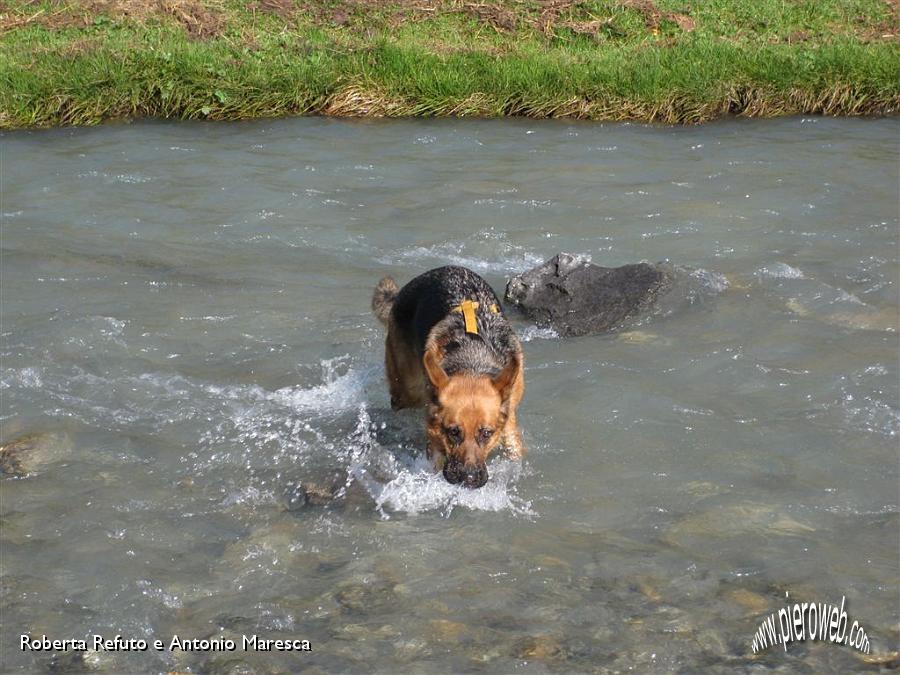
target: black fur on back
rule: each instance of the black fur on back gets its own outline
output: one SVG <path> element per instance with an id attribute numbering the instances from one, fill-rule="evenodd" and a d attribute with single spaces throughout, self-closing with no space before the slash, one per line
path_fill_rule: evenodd
<path id="1" fill-rule="evenodd" d="M 519 341 L 504 315 L 498 298 L 485 280 L 473 271 L 460 266 L 445 266 L 426 272 L 407 283 L 398 293 L 391 309 L 394 325 L 403 332 L 405 339 L 414 346 L 419 357 L 423 354 L 426 342 L 433 331 L 444 346 L 443 368 L 450 375 L 460 371 L 496 376 L 508 362 L 511 355 L 521 350 Z M 463 313 L 451 311 L 467 299 L 480 304 L 476 311 L 478 335 L 466 333 Z M 495 304 L 500 313 L 493 313 L 490 308 Z"/>

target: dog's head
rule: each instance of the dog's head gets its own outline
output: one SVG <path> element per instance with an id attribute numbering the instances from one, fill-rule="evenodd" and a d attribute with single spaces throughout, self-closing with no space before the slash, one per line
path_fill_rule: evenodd
<path id="1" fill-rule="evenodd" d="M 464 373 L 447 374 L 441 366 L 442 348 L 431 344 L 423 356 L 424 369 L 434 390 L 434 396 L 429 407 L 427 430 L 431 447 L 442 451 L 445 459 L 443 473 L 449 483 L 462 483 L 465 487 L 476 488 L 483 486 L 488 480 L 486 461 L 490 453 L 498 444 L 508 415 L 511 390 L 520 366 L 520 358 L 514 354 L 500 373 L 494 377 Z"/>

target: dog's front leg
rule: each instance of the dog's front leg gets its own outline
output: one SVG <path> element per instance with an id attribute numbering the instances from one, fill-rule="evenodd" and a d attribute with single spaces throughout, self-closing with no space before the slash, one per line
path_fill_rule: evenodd
<path id="1" fill-rule="evenodd" d="M 426 442 L 426 456 L 432 463 L 436 472 L 442 472 L 446 458 L 444 452 L 442 440 L 442 433 L 436 409 L 432 406 L 426 408 L 425 422 Z"/>
<path id="2" fill-rule="evenodd" d="M 520 460 L 525 456 L 525 447 L 520 433 L 517 426 L 515 415 L 514 414 L 509 417 L 503 431 L 501 442 L 507 448 L 509 457 L 513 459 Z"/>
<path id="3" fill-rule="evenodd" d="M 441 441 L 441 433 L 439 428 L 434 428 L 438 425 L 433 415 L 428 415 L 425 425 L 425 454 L 434 466 L 434 470 L 439 472 L 444 470 L 444 451 Z"/>
<path id="4" fill-rule="evenodd" d="M 426 446 L 426 456 L 432 463 L 436 472 L 442 472 L 445 462 L 445 456 L 439 445 L 429 437 Z"/>

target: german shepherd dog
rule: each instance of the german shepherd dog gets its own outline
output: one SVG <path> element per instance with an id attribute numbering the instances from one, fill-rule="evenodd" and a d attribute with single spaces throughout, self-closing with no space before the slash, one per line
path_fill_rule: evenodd
<path id="1" fill-rule="evenodd" d="M 385 361 L 392 408 L 396 410 L 425 404 L 426 408 L 427 455 L 448 482 L 474 488 L 482 487 L 488 479 L 486 460 L 493 449 L 502 443 L 513 458 L 521 458 L 525 451 L 516 421 L 516 411 L 524 392 L 524 362 L 520 341 L 501 310 L 499 300 L 485 280 L 471 270 L 456 266 L 444 266 L 419 275 L 399 290 L 392 277 L 383 277 L 374 290 L 372 308 L 377 318 L 386 326 Z"/>

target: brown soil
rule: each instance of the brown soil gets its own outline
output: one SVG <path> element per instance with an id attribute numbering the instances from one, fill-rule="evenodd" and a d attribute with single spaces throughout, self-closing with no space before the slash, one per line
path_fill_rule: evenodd
<path id="1" fill-rule="evenodd" d="M 258 11 L 275 15 L 287 22 L 292 21 L 296 12 L 297 8 L 293 0 L 256 0 L 247 4 L 247 8 L 254 11 Z"/>
<path id="2" fill-rule="evenodd" d="M 31 25 L 37 25 L 51 29 L 83 27 L 93 24 L 98 17 L 107 17 L 111 19 L 128 19 L 140 24 L 151 18 L 171 17 L 184 27 L 190 37 L 197 39 L 207 39 L 220 35 L 225 27 L 224 15 L 214 7 L 207 6 L 197 0 L 58 0 L 50 11 L 42 8 L 15 14 L 4 10 L 0 17 L 0 33 Z M 26 6 L 37 4 L 31 1 Z"/>
<path id="3" fill-rule="evenodd" d="M 211 9 L 198 2 L 187 0 L 158 0 L 158 4 L 161 10 L 177 19 L 183 25 L 189 36 L 195 39 L 206 39 L 218 36 L 224 31 L 225 23 L 223 15 L 219 12 Z"/>
<path id="4" fill-rule="evenodd" d="M 498 31 L 512 31 L 517 29 L 520 25 L 519 16 L 516 12 L 509 10 L 498 4 L 486 3 L 466 3 L 463 7 L 463 11 L 469 15 L 474 17 Z"/>
<path id="5" fill-rule="evenodd" d="M 617 4 L 622 7 L 636 10 L 641 13 L 648 28 L 654 33 L 658 33 L 663 21 L 666 20 L 673 22 L 682 30 L 687 32 L 695 29 L 695 22 L 688 15 L 671 12 L 664 12 L 659 9 L 652 0 L 620 0 Z"/>

